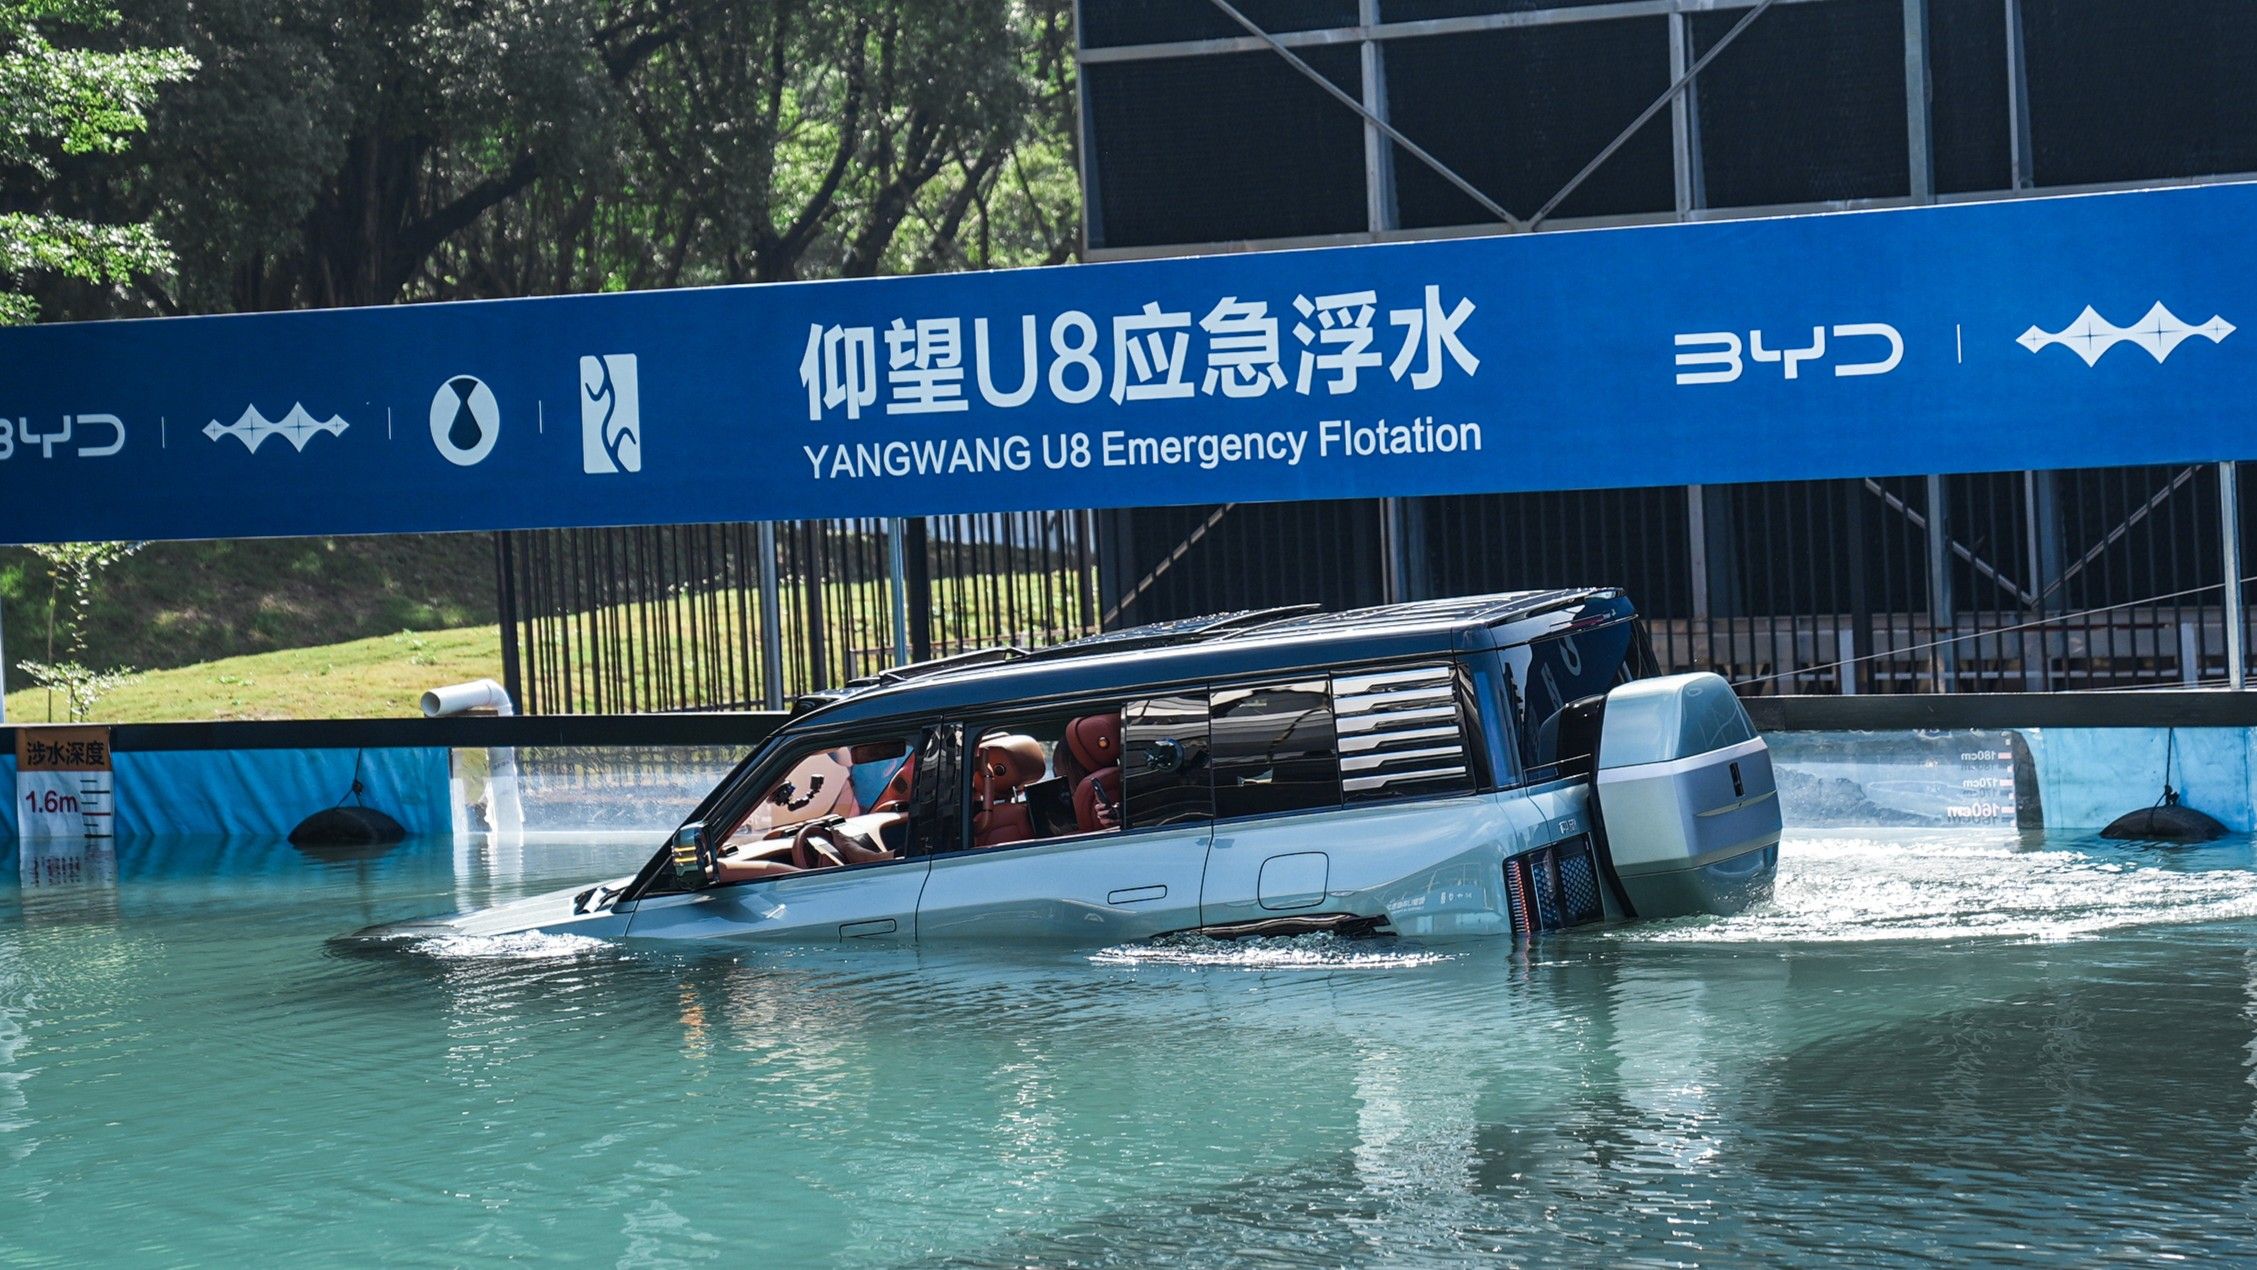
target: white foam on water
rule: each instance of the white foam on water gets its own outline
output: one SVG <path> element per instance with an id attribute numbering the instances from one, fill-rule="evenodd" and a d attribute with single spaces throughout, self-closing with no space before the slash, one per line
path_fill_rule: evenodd
<path id="1" fill-rule="evenodd" d="M 415 945 L 417 950 L 440 958 L 464 960 L 550 960 L 576 958 L 589 954 L 612 952 L 616 946 L 608 941 L 581 935 L 535 931 L 493 935 L 440 935 L 421 940 Z"/>
<path id="2" fill-rule="evenodd" d="M 2083 938 L 2109 931 L 2151 925 L 2181 925 L 2257 917 L 2257 873 L 2238 865 L 2247 852 L 2231 846 L 2150 851 L 2110 845 L 2028 848 L 2012 832 L 1970 831 L 1941 834 L 1922 832 L 1790 836 L 1782 845 L 1775 898 L 1735 916 L 1628 925 L 1608 933 L 1624 941 L 1727 943 L 1930 941 L 1978 938 L 2044 941 Z"/>
<path id="3" fill-rule="evenodd" d="M 1427 950 L 1343 938 L 1325 932 L 1294 936 L 1221 940 L 1195 935 L 1169 936 L 1149 943 L 1112 946 L 1093 954 L 1089 960 L 1098 965 L 1203 967 L 1268 971 L 1283 970 L 1398 969 L 1432 965 L 1449 959 L 1446 955 Z"/>

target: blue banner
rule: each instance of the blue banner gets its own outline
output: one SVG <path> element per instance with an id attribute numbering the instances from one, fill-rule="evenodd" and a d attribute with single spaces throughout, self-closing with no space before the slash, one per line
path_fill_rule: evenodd
<path id="1" fill-rule="evenodd" d="M 2257 186 L 2229 186 L 1864 213 L 952 275 L 366 309 L 59 325 L 0 331 L 0 541 L 147 539 L 586 526 L 1517 491 L 2181 462 L 2249 457 L 2257 339 L 2235 331 L 2257 307 Z"/>

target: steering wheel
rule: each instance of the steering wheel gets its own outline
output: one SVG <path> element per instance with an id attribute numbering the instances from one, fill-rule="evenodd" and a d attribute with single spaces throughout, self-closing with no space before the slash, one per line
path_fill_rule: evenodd
<path id="1" fill-rule="evenodd" d="M 843 867 L 847 862 L 834 841 L 835 824 L 818 821 L 803 825 L 793 836 L 791 846 L 791 864 L 803 870 Z"/>

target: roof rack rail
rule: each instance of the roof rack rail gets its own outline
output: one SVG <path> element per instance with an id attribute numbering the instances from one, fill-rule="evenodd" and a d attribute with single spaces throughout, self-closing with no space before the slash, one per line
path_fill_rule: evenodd
<path id="1" fill-rule="evenodd" d="M 1109 631 L 1038 649 L 1025 654 L 1030 660 L 1077 656 L 1092 652 L 1124 652 L 1188 644 L 1252 629 L 1274 622 L 1322 611 L 1320 604 L 1301 604 L 1248 610 L 1154 623 Z"/>
<path id="2" fill-rule="evenodd" d="M 1207 627 L 1201 634 L 1211 635 L 1229 632 L 1242 632 L 1287 619 L 1323 612 L 1325 607 L 1319 603 L 1310 602 L 1241 612 L 1236 614 L 1223 615 L 1222 619 Z"/>
<path id="3" fill-rule="evenodd" d="M 900 684 L 947 672 L 1004 663 L 1028 656 L 1028 651 L 1015 645 L 1003 645 L 974 650 L 887 669 L 849 680 L 833 688 L 816 690 L 801 695 L 792 702 L 791 713 L 797 715 L 832 704 L 875 688 Z"/>
<path id="4" fill-rule="evenodd" d="M 1016 645 L 999 645 L 881 670 L 873 674 L 848 681 L 845 687 L 858 688 L 903 683 L 937 674 L 1003 663 L 1027 656 L 1029 651 Z"/>
<path id="5" fill-rule="evenodd" d="M 897 683 L 945 672 L 1003 663 L 1028 656 L 1028 649 L 1015 645 L 999 645 L 919 662 L 878 672 L 876 678 L 883 683 Z"/>

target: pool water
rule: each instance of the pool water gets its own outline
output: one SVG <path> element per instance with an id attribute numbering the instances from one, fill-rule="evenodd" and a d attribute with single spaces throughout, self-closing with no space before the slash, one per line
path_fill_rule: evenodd
<path id="1" fill-rule="evenodd" d="M 409 954 L 367 954 L 330 941 L 363 925 L 508 898 L 633 865 L 641 845 L 550 845 L 496 860 L 439 841 L 324 862 L 277 844 L 145 843 L 108 865 L 0 858 L 0 1262 L 476 1264 L 535 1258 L 610 1264 L 1085 1266 L 1392 1263 L 1794 1264 L 1829 1256 L 2011 1260 L 2257 1256 L 2257 870 L 2249 843 L 2148 850 L 1982 831 L 1791 836 L 1776 902 L 1737 918 L 1579 932 L 1533 945 L 1173 941 L 1118 949 L 652 949 L 541 937 L 438 943 Z"/>

